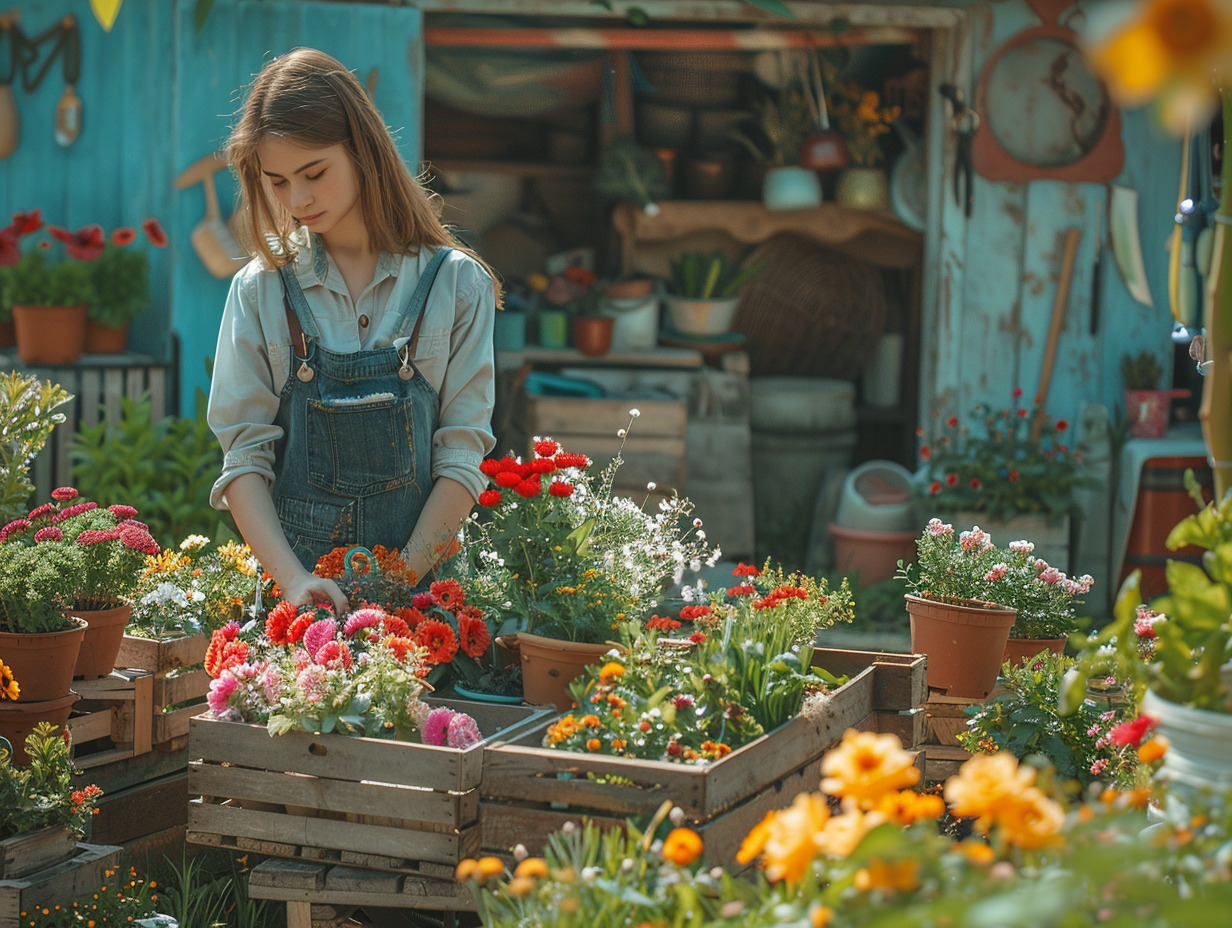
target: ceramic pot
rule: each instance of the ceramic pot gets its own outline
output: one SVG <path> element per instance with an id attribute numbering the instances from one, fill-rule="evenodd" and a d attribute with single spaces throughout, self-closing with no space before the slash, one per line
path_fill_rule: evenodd
<path id="1" fill-rule="evenodd" d="M 1124 390 L 1124 399 L 1131 436 L 1137 438 L 1161 438 L 1165 435 L 1170 417 L 1171 402 L 1173 398 L 1184 398 L 1189 396 L 1189 390 L 1180 389 L 1176 390 Z"/>
<path id="2" fill-rule="evenodd" d="M 16 343 L 16 335 L 14 323 L 11 321 L 6 322 L 0 322 L 0 348 L 13 347 Z"/>
<path id="3" fill-rule="evenodd" d="M 1169 701 L 1149 690 L 1143 695 L 1140 713 L 1158 720 L 1158 734 L 1168 739 L 1169 747 L 1158 774 L 1158 778 L 1171 782 L 1173 795 L 1183 803 L 1186 797 L 1204 790 L 1220 792 L 1232 785 L 1232 714 L 1196 709 Z M 1227 681 L 1229 675 L 1226 669 L 1223 677 Z"/>
<path id="4" fill-rule="evenodd" d="M 1003 654 L 1002 663 L 1010 663 L 1016 665 L 1026 663 L 1045 651 L 1055 655 L 1062 654 L 1068 641 L 1066 637 L 1040 639 L 1034 638 L 1015 638 L 1011 637 L 1007 641 Z"/>
<path id="5" fill-rule="evenodd" d="M 717 335 L 730 331 L 739 303 L 739 295 L 720 299 L 695 299 L 673 296 L 668 296 L 666 301 L 672 328 L 680 334 L 700 336 Z"/>
<path id="6" fill-rule="evenodd" d="M 107 326 L 87 319 L 84 348 L 85 353 L 98 353 L 111 354 L 124 352 L 127 346 L 129 327 L 128 322 L 119 327 Z"/>
<path id="7" fill-rule="evenodd" d="M 843 206 L 855 209 L 876 209 L 885 210 L 890 208 L 890 195 L 887 175 L 883 169 L 872 167 L 847 167 L 840 175 L 835 195 L 836 201 Z"/>
<path id="8" fill-rule="evenodd" d="M 113 670 L 123 640 L 125 628 L 131 616 L 131 605 L 123 604 L 113 608 L 98 610 L 70 610 L 70 614 L 87 622 L 88 627 L 75 663 L 74 678 L 92 680 L 107 676 Z"/>
<path id="9" fill-rule="evenodd" d="M 818 207 L 822 201 L 822 192 L 819 178 L 815 172 L 799 166 L 773 168 L 766 173 L 763 188 L 763 203 L 769 210 L 791 210 Z"/>
<path id="10" fill-rule="evenodd" d="M 39 723 L 46 721 L 60 729 L 67 723 L 73 704 L 81 697 L 71 692 L 54 699 L 26 702 L 23 685 L 22 699 L 15 703 L 0 703 L 0 734 L 13 745 L 13 760 L 16 765 L 27 765 L 30 759 L 25 749 L 25 740 Z"/>
<path id="11" fill-rule="evenodd" d="M 561 711 L 568 711 L 574 704 L 568 688 L 572 681 L 582 673 L 586 666 L 598 663 L 614 646 L 610 644 L 589 644 L 549 638 L 526 633 L 518 633 L 517 638 L 523 673 L 523 699 L 533 705 L 553 705 Z"/>
<path id="12" fill-rule="evenodd" d="M 607 316 L 583 316 L 573 319 L 573 331 L 575 347 L 584 354 L 591 356 L 604 356 L 611 350 L 615 319 Z"/>
<path id="13" fill-rule="evenodd" d="M 1016 610 L 997 606 L 959 605 L 941 602 L 907 594 L 905 598 L 910 620 L 912 653 L 928 655 L 927 679 L 929 688 L 947 696 L 982 700 L 987 698 L 995 685 L 1010 630 L 1017 618 Z"/>
<path id="14" fill-rule="evenodd" d="M 84 350 L 87 315 L 86 303 L 75 306 L 30 306 L 14 304 L 12 308 L 19 357 L 25 365 L 71 365 L 77 362 Z"/>
<path id="15" fill-rule="evenodd" d="M 562 310 L 543 310 L 538 315 L 538 335 L 539 345 L 543 347 L 557 349 L 566 347 L 568 335 L 568 315 Z"/>
<path id="16" fill-rule="evenodd" d="M 834 554 L 835 570 L 844 573 L 855 573 L 858 578 L 858 585 L 861 589 L 893 578 L 901 560 L 905 565 L 916 561 L 918 533 L 914 530 L 906 531 L 891 531 L 851 528 L 829 523 L 828 530 L 834 541 Z"/>
<path id="17" fill-rule="evenodd" d="M 74 619 L 76 627 L 62 631 L 32 634 L 0 632 L 0 653 L 20 686 L 20 694 L 17 704 L 59 699 L 70 692 L 75 665 L 87 628 L 86 621 Z"/>

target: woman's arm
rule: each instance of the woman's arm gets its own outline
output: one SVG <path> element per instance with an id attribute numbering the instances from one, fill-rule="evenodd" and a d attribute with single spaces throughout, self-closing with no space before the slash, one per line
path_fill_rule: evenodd
<path id="1" fill-rule="evenodd" d="M 229 508 L 244 538 L 262 566 L 279 586 L 285 599 L 298 605 L 307 605 L 324 600 L 332 602 L 339 616 L 348 610 L 347 599 L 334 581 L 317 577 L 305 569 L 292 551 L 284 534 L 264 478 L 258 473 L 242 473 L 228 483 L 224 490 Z"/>
<path id="2" fill-rule="evenodd" d="M 469 513 L 475 501 L 469 490 L 460 483 L 448 477 L 440 477 L 434 483 L 411 535 L 401 555 L 416 583 L 423 579 L 448 550 L 462 523 Z"/>

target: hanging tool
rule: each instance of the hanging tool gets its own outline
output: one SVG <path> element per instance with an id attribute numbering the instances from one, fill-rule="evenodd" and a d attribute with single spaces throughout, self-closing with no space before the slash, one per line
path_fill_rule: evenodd
<path id="1" fill-rule="evenodd" d="M 0 74 L 0 160 L 7 158 L 15 151 L 20 137 L 19 126 L 19 116 L 11 86 L 17 72 L 18 66 L 19 49 L 16 19 L 19 11 L 14 10 L 0 15 L 0 56 L 8 54 L 7 70 Z"/>
<path id="2" fill-rule="evenodd" d="M 973 206 L 973 182 L 974 172 L 972 156 L 973 139 L 980 123 L 979 114 L 964 102 L 962 90 L 953 84 L 941 84 L 938 91 L 950 102 L 952 110 L 950 125 L 956 136 L 953 187 L 955 201 L 962 209 L 967 218 L 971 218 Z"/>
<path id="3" fill-rule="evenodd" d="M 841 134 L 831 129 L 829 119 L 820 59 L 817 49 L 811 45 L 807 49 L 809 62 L 807 69 L 802 58 L 799 65 L 801 84 L 816 116 L 817 130 L 806 136 L 801 146 L 799 165 L 812 170 L 831 170 L 844 167 L 849 163 L 850 157 L 845 141 Z"/>
<path id="4" fill-rule="evenodd" d="M 1060 335 L 1080 237 L 1080 229 L 1071 226 L 1065 233 L 1060 273 L 1047 338 L 1038 391 L 1037 414 L 1031 426 L 1031 442 L 1038 442 L 1044 421 L 1044 411 Z"/>
<path id="5" fill-rule="evenodd" d="M 80 60 L 81 56 L 79 31 L 75 17 L 69 14 L 62 21 L 65 31 L 62 43 L 62 69 L 66 86 L 64 92 L 56 106 L 54 136 L 57 143 L 63 147 L 71 146 L 80 135 L 82 123 L 82 102 L 75 90 L 75 85 L 80 77 Z"/>
<path id="6" fill-rule="evenodd" d="M 1090 300 L 1090 318 L 1089 331 L 1092 336 L 1096 335 L 1098 331 L 1102 296 L 1102 283 L 1104 240 L 1103 224 L 1105 203 L 1104 207 L 1096 211 L 1095 218 L 1094 255 L 1091 274 L 1092 278 Z"/>

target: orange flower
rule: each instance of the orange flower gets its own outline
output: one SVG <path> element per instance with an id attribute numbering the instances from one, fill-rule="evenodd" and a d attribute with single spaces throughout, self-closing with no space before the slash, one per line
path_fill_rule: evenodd
<path id="1" fill-rule="evenodd" d="M 909 858 L 890 863 L 874 857 L 867 868 L 857 871 L 854 880 L 855 887 L 862 891 L 881 889 L 897 892 L 909 892 L 919 887 L 920 883 L 918 876 L 919 863 L 915 858 Z"/>
<path id="2" fill-rule="evenodd" d="M 857 809 L 853 809 L 828 819 L 814 840 L 817 851 L 836 859 L 844 859 L 852 854 L 870 830 L 887 821 L 886 816 L 878 812 L 863 812 Z"/>
<path id="3" fill-rule="evenodd" d="M 933 794 L 919 794 L 906 790 L 897 793 L 884 795 L 877 803 L 875 809 L 900 826 L 906 827 L 922 819 L 936 819 L 945 813 L 945 804 L 941 797 Z"/>
<path id="4" fill-rule="evenodd" d="M 415 631 L 415 642 L 428 650 L 426 661 L 431 664 L 450 663 L 457 651 L 457 641 L 452 628 L 449 624 L 438 620 L 428 619 L 418 625 Z"/>
<path id="5" fill-rule="evenodd" d="M 834 911 L 827 906 L 818 903 L 814 903 L 810 908 L 808 913 L 810 928 L 826 928 Z"/>
<path id="6" fill-rule="evenodd" d="M 587 740 L 586 745 L 589 751 L 597 751 L 601 749 L 603 743 L 597 738 L 592 738 Z"/>
<path id="7" fill-rule="evenodd" d="M 1060 830 L 1064 822 L 1065 813 L 1061 806 L 1036 787 L 1029 787 L 1007 801 L 1000 804 L 995 813 L 996 822 L 1003 837 L 1012 845 L 1030 850 L 1053 846 L 1059 843 Z"/>
<path id="8" fill-rule="evenodd" d="M 749 833 L 738 852 L 737 861 L 745 865 L 760 855 L 767 878 L 773 882 L 784 879 L 795 884 L 808 872 L 817 850 L 815 838 L 831 816 L 825 797 L 819 794 L 802 793 L 797 795 L 790 808 L 769 813 Z"/>
<path id="9" fill-rule="evenodd" d="M 546 863 L 542 858 L 534 857 L 528 857 L 519 863 L 516 868 L 514 873 L 514 877 L 544 878 L 548 876 L 548 868 Z"/>
<path id="10" fill-rule="evenodd" d="M 1166 753 L 1168 748 L 1168 744 L 1166 739 L 1159 737 L 1155 737 L 1141 745 L 1138 750 L 1138 757 L 1141 762 L 1145 764 L 1151 764 L 1161 759 Z"/>
<path id="11" fill-rule="evenodd" d="M 465 604 L 465 593 L 460 583 L 455 578 L 431 583 L 428 590 L 442 608 L 451 611 Z"/>
<path id="12" fill-rule="evenodd" d="M 848 729 L 838 747 L 827 753 L 822 762 L 822 790 L 849 801 L 859 808 L 871 808 L 885 795 L 915 784 L 919 779 L 919 771 L 914 765 L 915 759 L 912 754 L 902 749 L 900 740 L 892 734 L 879 734 Z"/>
<path id="13" fill-rule="evenodd" d="M 1010 753 L 1003 751 L 993 755 L 977 755 L 964 763 L 958 774 L 947 781 L 944 788 L 944 796 L 955 816 L 977 818 L 976 828 L 986 834 L 999 806 L 1011 800 L 1032 785 L 1036 774 L 1030 767 L 1020 767 L 1016 758 Z"/>
<path id="14" fill-rule="evenodd" d="M 688 866 L 699 860 L 703 852 L 703 843 L 701 837 L 694 831 L 688 828 L 679 827 L 672 830 L 665 839 L 662 851 L 664 858 L 682 866 Z"/>
<path id="15" fill-rule="evenodd" d="M 614 661 L 608 661 L 602 668 L 600 672 L 600 682 L 604 684 L 608 684 L 622 676 L 626 672 L 623 665 Z"/>
<path id="16" fill-rule="evenodd" d="M 508 893 L 517 898 L 523 898 L 535 889 L 536 881 L 528 877 L 516 877 L 509 882 L 506 888 Z"/>
<path id="17" fill-rule="evenodd" d="M 478 617 L 459 611 L 457 614 L 459 646 L 465 655 L 478 660 L 484 655 L 491 644 L 491 633 L 482 617 Z M 465 609 L 470 607 L 461 607 Z"/>

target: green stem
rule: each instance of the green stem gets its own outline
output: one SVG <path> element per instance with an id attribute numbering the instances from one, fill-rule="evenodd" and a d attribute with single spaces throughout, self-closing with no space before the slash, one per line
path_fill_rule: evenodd
<path id="1" fill-rule="evenodd" d="M 1203 384 L 1203 395 L 1200 417 L 1214 476 L 1216 501 L 1220 500 L 1232 485 L 1232 240 L 1227 223 L 1232 220 L 1232 157 L 1223 162 L 1221 200 L 1216 219 L 1212 266 L 1204 302 L 1207 352 L 1211 365 Z M 1225 131 L 1225 148 L 1232 123 L 1232 87 L 1221 89 Z"/>

